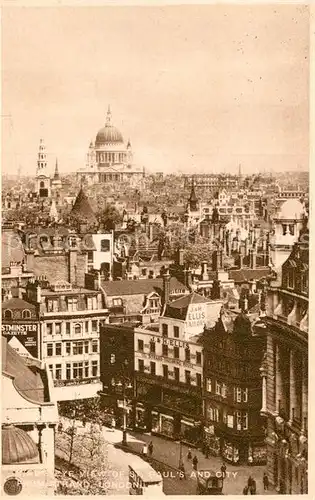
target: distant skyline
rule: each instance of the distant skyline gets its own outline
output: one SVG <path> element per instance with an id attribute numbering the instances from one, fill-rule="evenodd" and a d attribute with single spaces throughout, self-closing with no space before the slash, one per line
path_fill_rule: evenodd
<path id="1" fill-rule="evenodd" d="M 126 142 L 130 138 L 136 162 L 151 171 L 176 172 L 223 172 L 236 174 L 240 163 L 243 173 L 309 170 L 309 8 L 304 5 L 276 5 L 224 5 L 140 7 L 85 7 L 3 8 L 2 13 L 2 169 L 4 174 L 14 174 L 21 166 L 21 174 L 35 174 L 39 139 L 44 138 L 47 149 L 50 172 L 54 171 L 56 156 L 61 173 L 74 171 L 84 166 L 89 143 L 104 124 L 108 105 L 111 106 L 113 124 L 121 131 Z"/>

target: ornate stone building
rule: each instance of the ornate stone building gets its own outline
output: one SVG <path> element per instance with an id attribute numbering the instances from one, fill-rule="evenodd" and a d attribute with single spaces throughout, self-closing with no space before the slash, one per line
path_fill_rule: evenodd
<path id="1" fill-rule="evenodd" d="M 86 164 L 85 168 L 80 169 L 77 173 L 78 180 L 82 182 L 86 182 L 90 185 L 99 183 L 103 184 L 127 182 L 132 185 L 138 185 L 145 175 L 144 168 L 137 166 L 133 163 L 133 155 L 130 140 L 126 145 L 121 132 L 112 124 L 110 108 L 108 109 L 105 126 L 99 130 L 96 136 L 95 142 L 91 142 L 88 150 Z"/>
<path id="2" fill-rule="evenodd" d="M 49 371 L 45 365 L 38 360 L 30 357 L 22 357 L 7 343 L 7 339 L 2 337 L 2 389 L 6 397 L 2 399 L 2 463 L 1 472 L 2 494 L 10 496 L 19 494 L 31 496 L 37 496 L 39 491 L 44 495 L 50 496 L 54 494 L 55 487 L 54 468 L 55 463 L 54 454 L 55 429 L 58 419 L 57 405 L 53 398 L 53 386 Z"/>
<path id="3" fill-rule="evenodd" d="M 289 257 L 283 265 L 279 278 L 268 286 L 266 292 L 266 310 L 265 315 L 256 326 L 256 331 L 267 337 L 267 348 L 261 371 L 263 384 L 262 405 L 261 412 L 268 420 L 266 444 L 267 444 L 268 472 L 270 483 L 282 494 L 300 494 L 307 493 L 308 429 L 308 313 L 309 271 L 309 237 L 308 230 L 304 225 Z"/>

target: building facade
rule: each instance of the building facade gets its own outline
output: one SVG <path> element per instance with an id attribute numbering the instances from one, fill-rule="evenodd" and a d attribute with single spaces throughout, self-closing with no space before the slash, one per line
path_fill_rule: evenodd
<path id="1" fill-rule="evenodd" d="M 21 357 L 7 342 L 3 336 L 2 341 L 2 389 L 5 396 L 2 400 L 2 463 L 1 472 L 2 492 L 4 496 L 24 495 L 37 496 L 39 491 L 44 495 L 53 496 L 55 489 L 55 480 L 54 476 L 55 468 L 54 443 L 55 427 L 58 421 L 57 407 L 53 394 L 53 386 L 49 371 L 40 361 L 29 357 Z"/>
<path id="2" fill-rule="evenodd" d="M 79 288 L 72 287 L 71 283 L 58 281 L 53 284 L 35 283 L 28 286 L 27 292 L 29 300 L 36 304 L 39 310 L 41 343 L 41 359 L 47 363 L 52 374 L 55 387 L 57 401 L 94 397 L 100 389 L 99 348 L 99 337 L 100 325 L 108 320 L 108 311 L 103 304 L 103 297 L 100 290 Z"/>
<path id="3" fill-rule="evenodd" d="M 40 358 L 41 347 L 40 332 L 40 326 L 38 309 L 35 305 L 20 298 L 12 298 L 2 303 L 2 323 L 1 328 L 2 332 L 2 336 L 6 337 L 8 344 L 23 356 L 31 356 L 35 358 Z"/>
<path id="4" fill-rule="evenodd" d="M 219 312 L 222 303 L 211 302 L 197 294 L 193 293 L 173 302 L 166 300 L 163 312 L 156 326 L 140 327 L 135 328 L 135 388 L 137 425 L 149 431 L 175 439 L 180 439 L 188 443 L 199 444 L 202 438 L 203 407 L 202 402 L 203 370 L 203 350 L 199 340 L 205 324 L 209 324 Z"/>
<path id="5" fill-rule="evenodd" d="M 106 184 L 128 183 L 135 186 L 140 184 L 145 175 L 144 168 L 138 166 L 133 163 L 133 155 L 130 140 L 126 145 L 121 133 L 112 123 L 111 112 L 108 108 L 105 126 L 98 131 L 95 141 L 90 143 L 85 168 L 81 169 L 77 172 L 77 178 L 82 182 L 87 182 L 87 184 L 92 185 L 97 183 Z"/>
<path id="6" fill-rule="evenodd" d="M 204 438 L 212 455 L 221 456 L 227 461 L 233 464 L 261 464 L 266 462 L 266 455 L 264 421 L 260 414 L 261 404 L 261 387 L 260 370 L 264 349 L 263 339 L 252 335 L 252 327 L 249 317 L 244 313 L 237 313 L 233 311 L 226 311 L 222 309 L 219 319 L 213 329 L 205 331 L 203 338 L 204 356 L 204 411 L 205 417 Z"/>
<path id="7" fill-rule="evenodd" d="M 261 413 L 267 418 L 267 435 L 266 442 L 268 453 L 268 474 L 270 482 L 281 494 L 300 494 L 307 493 L 308 483 L 307 471 L 308 455 L 308 331 L 309 255 L 309 238 L 308 229 L 304 227 L 289 257 L 282 267 L 282 271 L 278 280 L 270 283 L 266 290 L 266 313 L 257 326 L 257 332 L 267 337 L 267 346 L 264 361 L 261 370 L 263 384 L 262 405 Z"/>

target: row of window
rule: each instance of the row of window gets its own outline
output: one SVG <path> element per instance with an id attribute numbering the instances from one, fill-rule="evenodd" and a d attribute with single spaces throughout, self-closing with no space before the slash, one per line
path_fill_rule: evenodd
<path id="1" fill-rule="evenodd" d="M 227 384 L 216 381 L 213 384 L 211 379 L 208 378 L 206 381 L 206 388 L 207 392 L 213 392 L 217 395 L 222 396 L 220 397 L 226 398 L 228 394 L 228 389 Z M 235 402 L 248 402 L 248 388 L 244 388 L 233 386 L 233 398 Z"/>
<path id="2" fill-rule="evenodd" d="M 164 344 L 162 344 L 162 356 L 167 357 L 169 357 L 169 355 L 172 351 L 174 359 L 180 359 L 180 349 L 182 349 L 181 347 L 175 346 L 170 349 L 168 345 Z M 185 354 L 185 361 L 190 362 L 192 356 L 189 348 L 184 348 Z M 144 352 L 144 341 L 140 339 L 138 339 L 138 351 L 140 352 Z M 150 341 L 150 353 L 156 354 L 156 344 L 154 341 Z M 201 353 L 202 352 L 196 352 L 195 357 L 196 355 L 196 363 L 197 365 L 201 365 L 202 360 Z"/>
<path id="3" fill-rule="evenodd" d="M 162 372 L 161 376 L 165 379 L 172 379 L 180 383 L 180 367 L 175 367 L 171 369 L 168 365 L 162 364 Z M 191 381 L 195 381 L 197 386 L 201 388 L 202 382 L 202 377 L 200 373 L 197 373 L 193 378 L 190 370 L 185 370 L 185 383 L 191 386 Z M 145 367 L 144 360 L 140 359 L 138 361 L 138 371 L 141 372 L 149 371 L 151 375 L 159 375 L 156 370 L 156 363 L 152 361 L 150 363 L 150 367 Z"/>
<path id="4" fill-rule="evenodd" d="M 305 293 L 308 293 L 309 283 L 309 278 L 308 273 L 305 272 L 301 273 L 292 268 L 291 268 L 284 274 L 283 281 L 283 286 L 288 288 L 289 289 L 294 290 L 296 286 L 296 273 L 299 273 L 299 275 L 301 286 L 301 291 Z"/>
<path id="5" fill-rule="evenodd" d="M 59 305 L 59 301 L 56 297 L 56 299 L 48 299 L 47 302 L 47 312 L 58 312 L 60 309 Z M 69 312 L 71 312 L 79 310 L 78 307 L 78 298 L 76 297 L 69 297 L 65 300 L 67 300 L 67 307 Z M 94 310 L 98 309 L 98 302 L 97 297 L 87 297 L 85 302 L 87 311 L 88 310 Z"/>
<path id="6" fill-rule="evenodd" d="M 207 419 L 213 422 L 221 422 L 226 425 L 230 428 L 234 428 L 239 431 L 248 430 L 248 413 L 239 411 L 229 414 L 226 412 L 222 412 L 218 408 L 207 406 L 206 415 L 207 413 Z"/>
<path id="7" fill-rule="evenodd" d="M 168 337 L 169 333 L 169 325 L 164 323 L 162 325 L 162 336 L 164 337 Z M 177 326 L 173 326 L 173 337 L 175 338 L 179 338 L 179 327 Z"/>
<path id="8" fill-rule="evenodd" d="M 46 332 L 48 336 L 53 334 L 57 335 L 63 333 L 71 335 L 73 333 L 78 334 L 82 334 L 83 332 L 88 333 L 91 331 L 96 333 L 98 330 L 98 320 L 92 320 L 90 326 L 90 321 L 86 321 L 82 323 L 76 323 L 74 324 L 70 322 L 56 322 L 46 323 Z"/>
<path id="9" fill-rule="evenodd" d="M 77 341 L 69 342 L 65 342 L 47 343 L 46 349 L 46 353 L 47 357 L 67 355 L 79 355 L 84 353 L 86 354 L 95 353 L 99 353 L 98 339 L 94 339 L 92 340 Z"/>
<path id="10" fill-rule="evenodd" d="M 71 363 L 67 363 L 65 366 L 60 364 L 48 365 L 52 375 L 53 380 L 66 380 L 81 379 L 93 377 L 97 377 L 99 374 L 99 364 L 98 360 L 91 360 L 93 361 L 75 362 Z"/>
<path id="11" fill-rule="evenodd" d="M 13 314 L 11 310 L 10 309 L 6 309 L 4 312 L 4 316 L 3 314 L 4 319 L 8 320 L 12 320 L 13 318 Z M 31 318 L 31 314 L 30 310 L 26 309 L 22 311 L 22 319 L 29 319 Z"/>

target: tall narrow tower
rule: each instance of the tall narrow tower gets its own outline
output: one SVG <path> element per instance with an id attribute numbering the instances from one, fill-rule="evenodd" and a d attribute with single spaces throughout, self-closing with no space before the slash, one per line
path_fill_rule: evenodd
<path id="1" fill-rule="evenodd" d="M 189 199 L 189 207 L 191 212 L 194 212 L 198 210 L 198 199 L 195 192 L 195 184 L 194 177 L 192 177 L 191 191 Z"/>
<path id="2" fill-rule="evenodd" d="M 43 139 L 40 139 L 40 142 L 37 162 L 36 181 L 36 191 L 40 198 L 46 198 L 50 197 L 50 177 L 47 171 L 47 157 L 45 145 Z"/>

